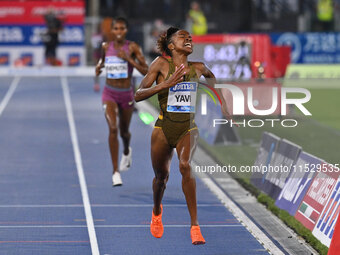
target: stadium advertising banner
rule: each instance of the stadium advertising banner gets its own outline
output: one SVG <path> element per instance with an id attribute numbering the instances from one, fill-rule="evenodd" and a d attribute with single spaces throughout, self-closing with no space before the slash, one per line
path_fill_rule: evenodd
<path id="1" fill-rule="evenodd" d="M 340 204 L 340 181 L 338 178 L 336 185 L 331 194 L 316 224 L 312 233 L 324 244 L 329 247 L 333 234 L 335 225 L 339 214 Z"/>
<path id="2" fill-rule="evenodd" d="M 46 24 L 43 16 L 52 8 L 58 16 L 62 17 L 63 23 L 63 28 L 59 35 L 59 39 L 60 43 L 57 49 L 57 58 L 61 60 L 62 65 L 68 65 L 72 66 L 85 64 L 84 33 L 84 20 L 85 10 L 83 1 L 61 2 L 39 1 L 26 2 L 16 1 L 0 1 L 0 66 L 6 66 L 20 63 L 24 66 L 27 62 L 27 56 L 30 56 L 29 65 L 41 65 L 45 64 L 44 53 L 43 36 L 46 32 Z"/>
<path id="3" fill-rule="evenodd" d="M 294 216 L 298 207 L 305 195 L 308 189 L 311 184 L 316 172 L 311 170 L 311 165 L 318 165 L 322 164 L 323 160 L 316 158 L 316 157 L 305 152 L 301 152 L 295 164 L 291 170 L 289 177 L 286 182 L 276 201 L 275 205 L 282 209 L 286 210 L 290 215 Z"/>
<path id="4" fill-rule="evenodd" d="M 310 65 L 304 64 L 290 64 L 287 69 L 287 71 L 283 82 L 283 86 L 288 87 L 301 87 L 314 88 L 321 89 L 319 88 L 328 89 L 339 88 L 340 70 L 340 64 L 308 64 Z"/>
<path id="5" fill-rule="evenodd" d="M 275 154 L 278 145 L 281 139 L 273 134 L 267 132 L 263 132 L 262 136 L 261 145 L 258 150 L 258 152 L 256 160 L 254 164 L 255 166 L 259 166 L 260 170 L 263 169 L 263 166 L 268 167 L 271 161 Z M 264 183 L 265 171 L 258 171 L 260 172 L 254 172 L 252 175 L 251 179 L 251 183 L 261 190 L 262 190 Z"/>
<path id="6" fill-rule="evenodd" d="M 292 50 L 291 55 L 291 59 L 292 63 L 317 64 L 328 64 L 340 63 L 340 33 L 273 33 L 269 36 L 271 36 L 272 43 L 279 46 L 283 45 L 287 45 L 291 46 Z"/>
<path id="7" fill-rule="evenodd" d="M 301 151 L 301 147 L 283 138 L 280 142 L 276 152 L 270 163 L 272 170 L 267 172 L 264 177 L 264 183 L 262 189 L 265 192 L 269 195 L 275 200 L 276 200 L 285 184 L 288 177 L 292 168 L 296 161 Z"/>
<path id="8" fill-rule="evenodd" d="M 324 172 L 320 171 L 317 174 L 307 192 L 296 213 L 295 218 L 301 222 L 304 226 L 312 231 L 318 220 L 320 216 L 323 209 L 327 203 L 328 199 L 332 192 L 337 182 L 339 176 L 339 172 L 332 172 L 327 170 Z M 318 166 L 313 166 L 313 171 L 316 171 L 318 167 L 327 167 L 326 163 Z"/>

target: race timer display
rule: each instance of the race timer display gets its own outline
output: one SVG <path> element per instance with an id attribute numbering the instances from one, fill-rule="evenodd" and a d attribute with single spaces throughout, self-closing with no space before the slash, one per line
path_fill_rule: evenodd
<path id="1" fill-rule="evenodd" d="M 251 46 L 248 44 L 243 45 L 239 44 L 216 44 L 198 43 L 194 45 L 194 49 L 193 53 L 189 57 L 189 61 L 197 61 L 204 62 L 209 68 L 213 72 L 217 79 L 229 80 L 240 79 L 247 80 L 251 78 L 251 71 L 250 67 L 251 57 Z"/>

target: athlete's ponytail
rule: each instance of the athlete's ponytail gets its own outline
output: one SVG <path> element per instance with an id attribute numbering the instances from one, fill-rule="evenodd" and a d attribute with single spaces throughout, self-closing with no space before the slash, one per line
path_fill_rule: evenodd
<path id="1" fill-rule="evenodd" d="M 171 42 L 172 35 L 179 31 L 179 28 L 174 27 L 170 27 L 168 30 L 163 32 L 160 36 L 157 42 L 158 49 L 159 49 L 161 53 L 165 53 L 164 52 L 169 56 L 171 56 L 171 52 L 168 47 L 168 46 Z"/>

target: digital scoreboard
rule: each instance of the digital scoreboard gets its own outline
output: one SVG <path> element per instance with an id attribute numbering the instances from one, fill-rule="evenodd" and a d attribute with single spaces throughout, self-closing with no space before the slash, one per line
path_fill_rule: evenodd
<path id="1" fill-rule="evenodd" d="M 194 49 L 193 53 L 189 57 L 189 61 L 199 61 L 205 63 L 214 74 L 217 79 L 224 80 L 239 80 L 237 79 L 247 80 L 252 77 L 251 67 L 250 66 L 252 53 L 251 50 L 251 45 L 247 43 L 243 46 L 239 43 L 198 43 L 194 45 Z"/>

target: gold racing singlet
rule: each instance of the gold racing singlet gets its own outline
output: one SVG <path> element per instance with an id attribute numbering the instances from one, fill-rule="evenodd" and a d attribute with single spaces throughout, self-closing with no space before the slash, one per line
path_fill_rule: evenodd
<path id="1" fill-rule="evenodd" d="M 180 139 L 189 132 L 197 127 L 194 121 L 196 97 L 198 86 L 198 78 L 192 63 L 189 62 L 190 72 L 184 76 L 183 81 L 170 88 L 162 90 L 158 94 L 159 105 L 162 112 L 155 124 L 155 128 L 161 128 L 170 146 L 175 147 Z M 169 63 L 169 71 L 165 80 L 168 80 L 171 75 L 175 72 L 175 66 L 172 59 L 168 59 Z"/>

